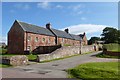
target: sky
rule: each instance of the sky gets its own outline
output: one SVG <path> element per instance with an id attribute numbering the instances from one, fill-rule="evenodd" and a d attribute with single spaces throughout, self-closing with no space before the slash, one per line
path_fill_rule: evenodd
<path id="1" fill-rule="evenodd" d="M 33 24 L 44 27 L 49 21 L 52 25 L 52 28 L 63 30 L 67 28 L 69 29 L 70 33 L 75 34 L 80 34 L 84 32 L 86 33 L 88 41 L 91 37 L 95 36 L 100 37 L 100 35 L 105 27 L 113 27 L 117 28 L 118 26 L 118 3 L 116 2 L 2 2 L 2 35 L 0 35 L 0 42 L 2 41 L 6 43 L 7 43 L 7 34 L 10 29 L 12 25 L 15 20 L 23 21 L 24 22 Z"/>

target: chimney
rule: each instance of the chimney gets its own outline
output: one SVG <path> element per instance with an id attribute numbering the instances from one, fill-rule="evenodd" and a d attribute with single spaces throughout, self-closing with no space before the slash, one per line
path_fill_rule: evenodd
<path id="1" fill-rule="evenodd" d="M 64 30 L 66 33 L 69 33 L 69 29 L 68 28 Z"/>
<path id="2" fill-rule="evenodd" d="M 85 31 L 83 34 L 84 35 L 86 35 Z"/>
<path id="3" fill-rule="evenodd" d="M 51 27 L 51 23 L 47 23 L 46 26 L 47 29 L 50 29 Z"/>

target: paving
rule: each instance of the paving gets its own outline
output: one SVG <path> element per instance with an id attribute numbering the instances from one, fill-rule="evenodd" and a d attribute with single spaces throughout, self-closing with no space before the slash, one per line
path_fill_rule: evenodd
<path id="1" fill-rule="evenodd" d="M 93 55 L 95 55 L 101 53 L 101 51 L 97 51 L 99 52 L 93 52 L 95 53 L 81 55 L 68 58 L 60 60 L 53 61 L 51 62 L 41 63 L 33 64 L 25 66 L 21 66 L 8 68 L 3 68 L 2 71 L 2 77 L 5 78 L 67 78 L 68 74 L 67 76 L 66 70 L 70 68 L 72 68 L 80 64 L 90 62 L 107 62 L 114 61 L 118 61 L 118 59 L 101 58 L 98 58 Z"/>

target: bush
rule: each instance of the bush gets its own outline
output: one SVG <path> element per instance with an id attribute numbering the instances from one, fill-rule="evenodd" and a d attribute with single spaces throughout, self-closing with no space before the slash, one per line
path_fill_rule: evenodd
<path id="1" fill-rule="evenodd" d="M 0 48 L 0 54 L 6 54 L 7 53 L 7 49 Z"/>

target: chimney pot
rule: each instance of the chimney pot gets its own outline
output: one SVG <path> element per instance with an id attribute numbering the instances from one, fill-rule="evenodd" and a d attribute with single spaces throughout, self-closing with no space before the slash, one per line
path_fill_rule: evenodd
<path id="1" fill-rule="evenodd" d="M 47 23 L 46 26 L 47 29 L 50 29 L 51 27 L 51 23 Z"/>
<path id="2" fill-rule="evenodd" d="M 64 30 L 66 33 L 69 33 L 69 29 L 68 28 Z"/>

